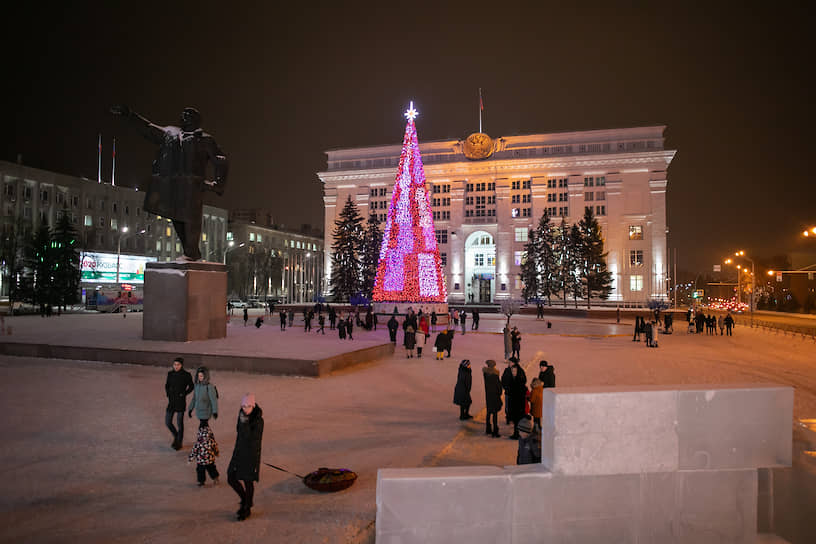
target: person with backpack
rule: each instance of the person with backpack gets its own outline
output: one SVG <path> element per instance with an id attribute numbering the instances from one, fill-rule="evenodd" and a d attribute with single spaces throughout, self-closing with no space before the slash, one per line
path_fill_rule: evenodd
<path id="1" fill-rule="evenodd" d="M 218 394 L 216 386 L 210 382 L 210 375 L 209 371 L 206 367 L 202 366 L 197 369 L 192 399 L 188 407 L 188 417 L 192 418 L 193 411 L 195 411 L 197 417 L 201 422 L 208 423 L 210 418 L 217 419 L 218 415 Z"/>

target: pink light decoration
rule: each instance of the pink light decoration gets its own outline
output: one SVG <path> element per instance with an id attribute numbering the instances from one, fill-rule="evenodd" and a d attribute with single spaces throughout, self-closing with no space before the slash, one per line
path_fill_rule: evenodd
<path id="1" fill-rule="evenodd" d="M 441 260 L 436 242 L 435 231 L 429 195 L 425 185 L 425 177 L 414 120 L 417 114 L 412 105 L 406 114 L 407 120 L 400 160 L 385 226 L 373 296 L 375 302 L 433 302 L 446 303 L 447 292 L 441 266 Z"/>

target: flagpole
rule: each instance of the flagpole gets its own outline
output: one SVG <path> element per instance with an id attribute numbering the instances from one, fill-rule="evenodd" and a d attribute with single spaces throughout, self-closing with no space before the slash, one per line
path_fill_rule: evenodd
<path id="1" fill-rule="evenodd" d="M 116 154 L 115 147 L 115 136 L 113 139 L 112 161 L 112 185 L 115 186 L 115 158 Z"/>
<path id="2" fill-rule="evenodd" d="M 102 146 L 102 142 L 101 133 L 99 133 L 98 136 L 98 183 L 102 184 L 101 183 L 101 162 Z"/>
<path id="3" fill-rule="evenodd" d="M 479 133 L 482 133 L 482 115 L 483 105 L 481 88 L 479 88 Z"/>

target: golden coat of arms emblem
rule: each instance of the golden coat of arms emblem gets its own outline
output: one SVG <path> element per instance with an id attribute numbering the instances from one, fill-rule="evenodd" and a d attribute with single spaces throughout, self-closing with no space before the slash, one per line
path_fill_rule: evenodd
<path id="1" fill-rule="evenodd" d="M 478 160 L 485 159 L 492 155 L 494 148 L 494 142 L 487 134 L 481 133 L 473 133 L 464 141 L 463 151 L 466 158 L 473 160 Z"/>

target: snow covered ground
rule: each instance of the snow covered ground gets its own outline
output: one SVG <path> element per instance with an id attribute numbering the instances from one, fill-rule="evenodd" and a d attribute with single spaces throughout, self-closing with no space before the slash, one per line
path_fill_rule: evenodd
<path id="1" fill-rule="evenodd" d="M 516 442 L 485 437 L 481 369 L 486 358 L 503 359 L 502 336 L 489 331 L 500 331 L 504 317 L 483 314 L 479 333 L 456 334 L 452 358 L 435 362 L 429 341 L 423 359 L 407 359 L 400 348 L 392 358 L 364 364 L 320 379 L 280 377 L 233 372 L 212 372 L 221 396 L 220 418 L 210 422 L 222 452 L 217 465 L 223 476 L 220 486 L 196 487 L 194 466 L 186 462 L 198 422 L 186 419 L 185 448 L 177 453 L 170 448 L 171 436 L 164 426 L 164 368 L 59 360 L 0 357 L 0 464 L 3 481 L 0 497 L 0 542 L 24 542 L 185 542 L 202 537 L 214 542 L 366 542 L 373 534 L 377 468 L 514 463 Z M 513 318 L 523 335 L 521 355 L 530 377 L 543 357 L 555 365 L 558 386 L 570 385 L 777 382 L 795 386 L 795 418 L 816 418 L 816 345 L 813 341 L 738 327 L 733 337 L 687 335 L 679 322 L 674 335 L 661 335 L 658 350 L 631 341 L 631 324 L 554 317 L 552 330 L 529 315 Z M 252 517 L 244 522 L 233 521 L 239 500 L 226 483 L 225 473 L 235 438 L 235 421 L 243 393 L 254 391 L 265 417 L 263 460 L 302 475 L 323 466 L 352 468 L 360 475 L 354 486 L 338 494 L 322 494 L 309 490 L 296 478 L 263 466 Z M 792 542 L 811 542 L 814 494 L 801 486 L 813 483 L 816 472 L 805 457 L 794 470 L 780 471 L 777 509 L 782 517 L 774 529 Z M 70 336 L 84 342 L 103 336 L 107 326 L 137 332 L 132 314 L 126 320 L 119 316 L 78 316 L 14 318 L 14 340 L 30 334 L 47 342 Z M 240 338 L 241 349 L 310 350 L 326 342 L 341 343 L 334 336 L 317 339 L 298 327 L 281 334 L 273 317 L 260 331 L 233 320 L 229 338 Z M 471 358 L 474 367 L 472 421 L 461 423 L 452 399 L 458 361 Z M 379 332 L 355 332 L 355 339 L 375 343 L 388 339 L 382 323 Z M 502 435 L 510 434 L 500 419 Z"/>

